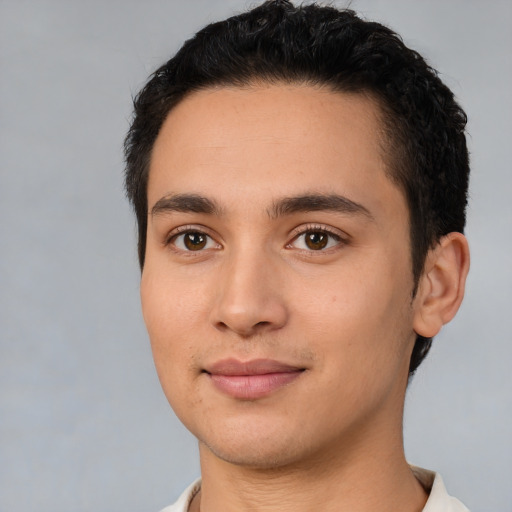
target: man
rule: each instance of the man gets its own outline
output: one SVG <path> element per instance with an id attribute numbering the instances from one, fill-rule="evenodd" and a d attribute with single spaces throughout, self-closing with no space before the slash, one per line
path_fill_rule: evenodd
<path id="1" fill-rule="evenodd" d="M 199 441 L 202 480 L 194 483 L 167 512 L 258 511 L 462 511 L 468 509 L 447 494 L 439 475 L 407 465 L 403 449 L 402 422 L 406 384 L 428 351 L 433 337 L 456 313 L 462 300 L 469 263 L 468 245 L 463 235 L 469 167 L 464 131 L 465 116 L 448 89 L 417 53 L 405 47 L 397 35 L 379 24 L 362 21 L 352 12 L 313 5 L 297 8 L 287 1 L 275 0 L 236 17 L 206 27 L 184 45 L 174 58 L 158 69 L 136 99 L 134 119 L 126 140 L 126 187 L 138 219 L 142 307 L 161 384 L 173 410 Z"/>

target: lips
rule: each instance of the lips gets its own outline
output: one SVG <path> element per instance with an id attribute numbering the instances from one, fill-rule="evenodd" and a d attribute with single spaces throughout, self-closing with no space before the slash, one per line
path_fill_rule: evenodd
<path id="1" fill-rule="evenodd" d="M 253 400 L 267 396 L 290 384 L 302 374 L 304 369 L 273 360 L 259 359 L 244 362 L 233 359 L 225 359 L 208 366 L 205 371 L 214 386 L 221 392 L 234 398 L 246 400 Z"/>

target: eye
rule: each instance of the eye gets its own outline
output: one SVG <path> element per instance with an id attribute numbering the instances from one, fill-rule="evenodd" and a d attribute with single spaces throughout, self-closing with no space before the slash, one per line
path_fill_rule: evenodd
<path id="1" fill-rule="evenodd" d="M 311 251 L 322 251 L 338 245 L 342 242 L 342 238 L 338 235 L 329 232 L 324 229 L 318 229 L 309 229 L 301 233 L 293 239 L 289 246 L 302 250 Z"/>
<path id="2" fill-rule="evenodd" d="M 170 237 L 169 243 L 179 250 L 186 251 L 201 251 L 207 249 L 219 248 L 219 245 L 210 236 L 203 232 L 194 230 L 189 230 Z"/>

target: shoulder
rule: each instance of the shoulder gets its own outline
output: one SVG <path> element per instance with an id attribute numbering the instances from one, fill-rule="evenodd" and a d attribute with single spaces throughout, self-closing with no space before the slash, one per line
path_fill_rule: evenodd
<path id="1" fill-rule="evenodd" d="M 201 485 L 201 480 L 200 478 L 187 487 L 175 503 L 162 509 L 160 512 L 187 512 L 190 504 L 193 498 L 197 493 L 200 489 Z"/>
<path id="2" fill-rule="evenodd" d="M 448 494 L 441 476 L 437 473 L 413 466 L 410 467 L 418 480 L 429 494 L 429 497 L 425 506 L 422 512 L 469 512 L 469 510 L 458 500 Z"/>

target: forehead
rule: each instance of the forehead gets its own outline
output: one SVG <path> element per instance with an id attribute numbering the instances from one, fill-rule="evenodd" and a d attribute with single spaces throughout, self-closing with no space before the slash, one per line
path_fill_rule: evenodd
<path id="1" fill-rule="evenodd" d="M 279 195 L 291 195 L 313 190 L 326 193 L 335 191 L 362 201 L 378 202 L 387 198 L 378 198 L 384 187 L 394 187 L 388 179 L 382 153 L 380 111 L 375 101 L 365 95 L 334 92 L 329 89 L 302 85 L 255 85 L 250 87 L 208 89 L 190 94 L 171 111 L 162 127 L 152 152 L 148 193 L 149 206 L 166 194 L 186 192 L 206 193 L 214 191 L 222 196 L 226 191 L 226 200 L 233 199 L 233 188 L 238 188 L 239 197 L 245 197 L 254 202 L 274 192 Z"/>

